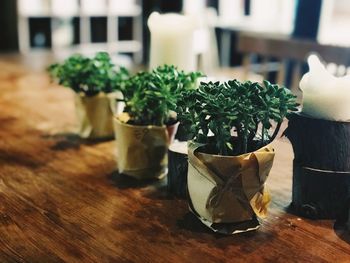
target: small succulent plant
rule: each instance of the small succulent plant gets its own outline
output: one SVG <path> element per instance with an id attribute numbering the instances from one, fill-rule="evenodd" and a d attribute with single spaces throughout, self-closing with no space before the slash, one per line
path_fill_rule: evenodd
<path id="1" fill-rule="evenodd" d="M 196 81 L 202 74 L 198 72 L 185 73 L 184 71 L 179 70 L 174 66 L 163 65 L 149 72 L 140 72 L 130 78 L 126 81 L 122 92 L 124 97 L 125 107 L 124 111 L 130 114 L 132 124 L 138 125 L 156 125 L 161 126 L 169 123 L 172 116 L 171 115 L 176 109 L 177 102 L 181 96 L 182 92 L 196 88 Z"/>
<path id="2" fill-rule="evenodd" d="M 98 52 L 92 59 L 79 54 L 74 55 L 65 60 L 63 63 L 56 63 L 49 66 L 48 71 L 51 77 L 61 85 L 71 88 L 75 93 L 83 93 L 87 96 L 92 96 L 96 95 L 100 92 L 109 93 L 121 89 L 125 80 L 129 78 L 129 73 L 126 69 L 122 67 L 117 71 L 114 64 L 113 64 L 109 55 L 105 52 Z"/>
<path id="3" fill-rule="evenodd" d="M 297 110 L 296 98 L 288 89 L 272 84 L 265 80 L 262 85 L 258 83 L 249 81 L 243 82 L 236 80 L 232 80 L 224 83 L 216 82 L 201 83 L 198 89 L 194 89 L 183 92 L 180 100 L 178 100 L 177 107 L 178 118 L 182 124 L 189 126 L 189 132 L 194 140 L 207 145 L 206 150 L 211 153 L 223 155 L 237 155 L 253 151 L 268 144 L 275 139 L 285 116 L 290 112 Z M 208 136 L 210 130 L 213 136 Z"/>

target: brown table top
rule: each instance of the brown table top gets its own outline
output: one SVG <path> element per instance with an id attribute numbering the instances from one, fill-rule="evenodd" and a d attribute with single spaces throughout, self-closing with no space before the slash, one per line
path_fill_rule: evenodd
<path id="1" fill-rule="evenodd" d="M 332 220 L 308 220 L 286 212 L 291 201 L 292 149 L 286 138 L 275 141 L 276 157 L 268 182 L 272 198 L 268 216 L 257 231 L 230 236 L 214 234 L 204 226 L 189 212 L 186 201 L 169 197 L 166 192 L 165 182 L 143 183 L 133 181 L 117 174 L 115 156 L 115 142 L 109 141 L 95 143 L 81 140 L 74 136 L 75 122 L 73 95 L 70 90 L 51 85 L 45 73 L 31 72 L 22 68 L 18 63 L 0 61 L 0 262 L 208 262 L 350 262 L 350 235 L 341 227 L 337 228 Z"/>

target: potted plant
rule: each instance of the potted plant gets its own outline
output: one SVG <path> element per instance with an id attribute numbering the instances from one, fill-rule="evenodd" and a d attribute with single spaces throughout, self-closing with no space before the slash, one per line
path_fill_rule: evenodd
<path id="1" fill-rule="evenodd" d="M 290 112 L 296 110 L 295 96 L 288 89 L 274 85 L 266 81 L 261 84 L 248 81 L 243 83 L 235 80 L 222 83 L 216 82 L 201 83 L 199 89 L 186 91 L 179 102 L 177 110 L 179 120 L 189 123 L 193 137 L 188 146 L 189 161 L 188 176 L 188 191 L 191 210 L 198 216 L 200 220 L 212 229 L 226 234 L 255 229 L 259 226 L 256 216 L 265 216 L 270 198 L 264 187 L 265 182 L 273 163 L 274 151 L 270 144 L 276 137 L 283 121 L 285 116 Z"/>
<path id="2" fill-rule="evenodd" d="M 120 95 L 116 92 L 121 89 L 124 82 L 129 76 L 128 72 L 125 68 L 121 68 L 117 71 L 108 53 L 102 52 L 98 52 L 92 59 L 79 54 L 71 56 L 62 63 L 56 63 L 49 66 L 48 71 L 51 77 L 60 85 L 71 88 L 75 93 L 75 102 L 77 118 L 79 123 L 79 135 L 83 138 L 106 138 L 113 137 L 113 113 L 116 108 L 115 101 Z"/>
<path id="3" fill-rule="evenodd" d="M 201 74 L 196 72 L 186 73 L 173 66 L 163 65 L 149 72 L 140 72 L 128 79 L 125 84 L 122 90 L 123 96 L 122 100 L 125 104 L 124 113 L 115 117 L 115 130 L 118 137 L 117 141 L 118 159 L 118 168 L 119 172 L 139 179 L 152 178 L 162 178 L 166 173 L 166 155 L 169 143 L 173 140 L 177 126 L 177 122 L 175 110 L 178 98 L 183 91 L 195 88 L 194 83 Z"/>

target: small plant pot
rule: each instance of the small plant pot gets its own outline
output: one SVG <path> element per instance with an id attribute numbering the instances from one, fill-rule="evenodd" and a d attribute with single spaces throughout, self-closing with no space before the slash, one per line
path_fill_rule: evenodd
<path id="1" fill-rule="evenodd" d="M 176 131 L 176 128 L 167 129 L 166 126 L 156 126 L 150 125 L 146 126 L 132 125 L 126 123 L 126 121 L 129 117 L 124 113 L 114 118 L 115 131 L 117 138 L 116 142 L 117 146 L 117 155 L 118 169 L 119 173 L 128 175 L 138 179 L 147 179 L 156 178 L 161 179 L 167 174 L 167 152 L 170 139 L 173 138 Z M 169 135 L 168 130 L 174 133 Z"/>
<path id="2" fill-rule="evenodd" d="M 167 188 L 169 193 L 179 198 L 185 199 L 187 195 L 187 181 L 188 163 L 187 142 L 174 141 L 169 147 L 168 154 L 168 175 Z"/>
<path id="3" fill-rule="evenodd" d="M 270 200 L 270 196 L 265 189 L 265 183 L 273 163 L 274 155 L 274 151 L 272 147 L 268 145 L 256 151 L 238 156 L 225 156 L 203 153 L 204 145 L 191 142 L 189 142 L 188 188 L 190 207 L 193 212 L 203 223 L 214 231 L 225 234 L 233 234 L 258 229 L 259 223 L 256 218 L 265 216 L 267 212 L 267 207 Z"/>
<path id="4" fill-rule="evenodd" d="M 296 213 L 302 216 L 315 219 L 343 219 L 348 216 L 350 200 L 350 122 L 341 122 L 310 118 L 299 113 L 290 115 L 288 127 L 285 133 L 291 142 L 293 147 L 294 154 L 293 171 L 293 180 L 292 207 Z"/>
<path id="5" fill-rule="evenodd" d="M 113 122 L 113 117 L 119 103 L 116 102 L 117 94 L 110 94 L 100 93 L 94 96 L 86 96 L 83 94 L 75 94 L 75 104 L 76 112 L 78 123 L 78 132 L 80 137 L 84 138 L 95 139 L 112 138 L 114 137 Z"/>

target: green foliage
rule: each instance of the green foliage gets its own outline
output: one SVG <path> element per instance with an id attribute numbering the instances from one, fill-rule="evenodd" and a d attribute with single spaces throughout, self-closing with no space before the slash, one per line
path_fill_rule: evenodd
<path id="1" fill-rule="evenodd" d="M 271 142 L 277 135 L 279 129 L 284 118 L 289 112 L 298 110 L 296 108 L 295 96 L 288 89 L 274 85 L 265 80 L 262 85 L 248 81 L 243 83 L 236 80 L 233 80 L 223 83 L 216 82 L 202 83 L 197 90 L 188 90 L 182 93 L 182 96 L 178 103 L 177 111 L 179 120 L 183 125 L 187 125 L 194 140 L 207 145 L 207 150 L 212 153 L 224 155 L 237 155 L 252 151 L 264 146 Z M 211 138 L 207 136 L 209 130 L 214 134 Z"/>
<path id="2" fill-rule="evenodd" d="M 186 90 L 194 89 L 197 80 L 202 74 L 198 72 L 194 72 L 186 73 L 173 66 L 164 65 L 157 68 L 150 72 L 140 72 L 133 76 L 125 82 L 125 86 L 122 90 L 126 106 L 124 111 L 130 114 L 133 124 L 140 125 L 156 125 L 160 126 L 168 123 L 170 119 L 170 113 L 176 109 L 176 105 L 181 93 Z"/>
<path id="3" fill-rule="evenodd" d="M 79 54 L 73 55 L 60 64 L 59 63 L 53 64 L 48 67 L 48 71 L 51 77 L 56 80 L 59 84 L 70 88 L 77 93 L 83 92 L 86 96 L 94 96 L 100 92 L 109 93 L 121 89 L 125 80 L 128 79 L 129 75 L 128 71 L 124 68 L 120 68 L 120 70 L 116 71 L 115 67 L 111 60 L 110 56 L 105 52 L 99 52 L 92 59 Z"/>

